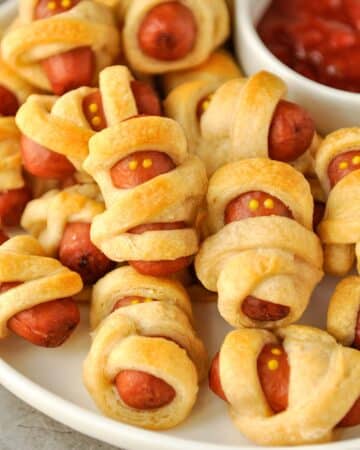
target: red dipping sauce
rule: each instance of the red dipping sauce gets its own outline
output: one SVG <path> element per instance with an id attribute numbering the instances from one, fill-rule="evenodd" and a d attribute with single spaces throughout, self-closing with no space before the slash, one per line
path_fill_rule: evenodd
<path id="1" fill-rule="evenodd" d="M 258 33 L 269 50 L 285 64 L 304 76 L 318 82 L 335 88 L 353 92 L 360 92 L 360 0 L 272 0 L 268 9 L 258 25 Z"/>

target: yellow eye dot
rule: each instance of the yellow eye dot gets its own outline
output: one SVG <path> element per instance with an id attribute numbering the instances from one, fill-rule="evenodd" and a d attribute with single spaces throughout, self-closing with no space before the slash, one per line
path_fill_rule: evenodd
<path id="1" fill-rule="evenodd" d="M 56 2 L 52 1 L 48 2 L 47 6 L 48 10 L 52 11 L 55 10 L 57 5 L 56 6 Z"/>
<path id="2" fill-rule="evenodd" d="M 347 163 L 349 162 L 344 161 L 340 163 L 339 164 L 339 168 L 342 170 L 347 169 L 349 164 Z"/>
<path id="3" fill-rule="evenodd" d="M 144 302 L 147 303 L 153 302 L 153 299 L 151 298 L 145 298 Z"/>
<path id="4" fill-rule="evenodd" d="M 62 0 L 61 2 L 61 6 L 64 8 L 69 8 L 71 5 L 71 0 Z"/>
<path id="5" fill-rule="evenodd" d="M 268 362 L 268 368 L 272 371 L 273 371 L 277 370 L 279 366 L 279 362 L 277 360 L 273 359 Z"/>
<path id="6" fill-rule="evenodd" d="M 269 198 L 264 201 L 264 205 L 266 209 L 273 209 L 275 205 L 273 199 Z"/>
<path id="7" fill-rule="evenodd" d="M 272 354 L 275 355 L 281 355 L 282 353 L 282 351 L 278 348 L 273 348 L 271 351 Z"/>
<path id="8" fill-rule="evenodd" d="M 360 156 L 358 155 L 354 157 L 353 156 L 352 163 L 355 165 L 360 165 Z"/>
<path id="9" fill-rule="evenodd" d="M 91 123 L 95 126 L 99 126 L 101 123 L 102 122 L 101 117 L 97 116 L 95 116 L 91 119 Z"/>
<path id="10" fill-rule="evenodd" d="M 139 300 L 134 299 L 134 300 L 131 301 L 131 305 L 139 304 L 140 303 Z"/>
<path id="11" fill-rule="evenodd" d="M 255 211 L 259 208 L 259 204 L 258 200 L 254 199 L 253 199 L 249 202 L 248 206 L 251 211 Z"/>
<path id="12" fill-rule="evenodd" d="M 137 169 L 138 165 L 138 162 L 135 160 L 131 160 L 133 161 L 130 161 L 128 165 L 129 169 L 133 171 Z"/>
<path id="13" fill-rule="evenodd" d="M 91 103 L 89 106 L 89 111 L 92 113 L 97 113 L 99 108 L 98 109 L 98 105 L 95 103 Z"/>
<path id="14" fill-rule="evenodd" d="M 203 102 L 202 105 L 202 109 L 204 112 L 208 109 L 210 105 L 210 101 L 208 100 L 207 100 Z"/>
<path id="15" fill-rule="evenodd" d="M 143 160 L 142 164 L 143 168 L 150 168 L 153 164 L 153 163 L 151 159 L 147 159 Z"/>

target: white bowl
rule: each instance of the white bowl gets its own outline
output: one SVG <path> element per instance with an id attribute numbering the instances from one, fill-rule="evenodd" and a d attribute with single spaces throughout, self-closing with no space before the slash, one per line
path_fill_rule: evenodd
<path id="1" fill-rule="evenodd" d="M 332 88 L 315 82 L 304 77 L 285 65 L 272 54 L 265 46 L 258 35 L 256 29 L 256 25 L 269 3 L 269 0 L 235 0 L 235 41 L 236 49 L 239 59 L 246 74 L 250 75 L 260 70 L 266 69 L 278 75 L 288 84 L 289 92 L 289 98 L 305 107 L 310 113 L 316 122 L 317 128 L 320 133 L 326 134 L 339 128 L 353 126 L 360 126 L 360 94 L 352 93 Z"/>
<path id="2" fill-rule="evenodd" d="M 0 3 L 0 29 L 2 30 L 8 26 L 11 21 L 15 18 L 17 10 L 17 0 L 4 0 L 4 1 Z"/>

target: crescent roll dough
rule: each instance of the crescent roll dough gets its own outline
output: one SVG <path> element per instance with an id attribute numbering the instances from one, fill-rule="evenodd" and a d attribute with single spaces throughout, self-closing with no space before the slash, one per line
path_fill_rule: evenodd
<path id="1" fill-rule="evenodd" d="M 270 328 L 284 326 L 299 319 L 307 306 L 313 290 L 322 277 L 322 249 L 318 238 L 312 231 L 313 202 L 309 186 L 303 176 L 289 165 L 266 159 L 249 159 L 226 165 L 217 171 L 210 181 L 207 199 L 209 229 L 213 234 L 204 241 L 195 260 L 197 276 L 207 289 L 218 293 L 218 308 L 223 318 L 235 327 L 259 327 Z M 242 194 L 251 191 L 262 191 L 278 198 L 291 210 L 294 219 L 274 215 L 263 217 L 251 217 L 224 225 L 224 213 L 229 202 Z M 289 306 L 290 312 L 285 318 L 275 321 L 256 321 L 249 318 L 242 310 L 242 304 L 249 295 L 272 303 Z"/>
<path id="2" fill-rule="evenodd" d="M 120 262 L 135 260 L 148 261 L 173 260 L 178 258 L 195 254 L 198 249 L 198 237 L 194 225 L 197 213 L 207 188 L 207 180 L 204 168 L 200 160 L 195 156 L 190 156 L 187 151 L 186 141 L 181 128 L 175 121 L 162 117 L 148 116 L 135 118 L 123 122 L 99 133 L 90 140 L 89 145 L 90 153 L 84 164 L 84 168 L 92 175 L 97 182 L 103 195 L 107 210 L 94 219 L 91 229 L 91 240 L 110 259 Z M 134 188 L 126 189 L 116 188 L 112 182 L 111 169 L 118 162 L 129 155 L 143 150 L 156 150 L 168 154 L 176 166 L 174 170 L 158 176 Z M 184 229 L 153 231 L 137 234 L 127 233 L 132 228 L 143 224 L 182 221 L 189 225 Z"/>
<path id="3" fill-rule="evenodd" d="M 220 167 L 226 164 L 240 159 L 260 157 L 264 158 L 269 156 L 268 137 L 273 115 L 279 101 L 285 97 L 287 88 L 284 82 L 276 76 L 268 72 L 262 71 L 248 78 L 239 78 L 228 81 L 220 86 L 213 81 L 212 84 L 198 81 L 191 84 L 185 84 L 174 89 L 167 98 L 164 104 L 167 115 L 178 121 L 183 127 L 188 140 L 191 152 L 197 154 L 205 164 L 209 176 Z M 305 173 L 313 171 L 313 154 L 319 143 L 319 137 L 315 134 L 311 147 L 298 159 L 291 164 L 298 170 Z M 212 94 L 203 107 L 203 113 L 199 120 L 198 111 L 199 104 L 208 94 Z"/>
<path id="4" fill-rule="evenodd" d="M 80 222 L 91 223 L 94 217 L 104 211 L 104 206 L 98 189 L 95 184 L 88 184 L 73 186 L 62 191 L 56 190 L 51 190 L 40 198 L 32 201 L 28 203 L 24 211 L 21 222 L 21 226 L 27 231 L 39 240 L 47 255 L 55 257 L 56 255 L 67 224 L 73 222 Z"/>
<path id="5" fill-rule="evenodd" d="M 140 47 L 138 39 L 138 33 L 141 25 L 145 17 L 153 8 L 162 3 L 166 3 L 167 0 L 126 0 L 120 2 L 119 8 L 121 20 L 123 23 L 123 45 L 126 58 L 133 69 L 144 73 L 159 74 L 188 68 L 196 66 L 204 62 L 215 49 L 223 43 L 228 36 L 230 31 L 229 15 L 226 4 L 224 0 L 177 0 L 182 4 L 189 8 L 193 15 L 196 23 L 197 31 L 197 35 L 195 44 L 193 48 L 184 58 L 173 61 L 165 61 L 153 58 L 145 54 Z"/>
<path id="6" fill-rule="evenodd" d="M 20 133 L 16 126 L 14 118 L 10 117 L 0 117 L 0 191 L 4 191 L 22 188 L 25 184 L 25 183 L 22 173 L 22 166 L 19 143 L 20 137 Z"/>
<path id="7" fill-rule="evenodd" d="M 334 429 L 351 408 L 360 395 L 360 352 L 343 347 L 324 331 L 306 326 L 294 325 L 277 331 L 276 335 L 264 330 L 237 330 L 228 334 L 221 348 L 219 361 L 221 385 L 230 404 L 229 411 L 236 427 L 248 438 L 259 445 L 276 446 L 310 444 L 327 442 L 332 439 Z M 257 370 L 257 359 L 263 347 L 267 344 L 277 344 L 281 341 L 287 354 L 290 371 L 288 407 L 285 411 L 274 415 L 268 404 L 262 389 Z"/>
<path id="8" fill-rule="evenodd" d="M 88 154 L 88 141 L 95 133 L 85 114 L 83 107 L 83 101 L 87 96 L 96 92 L 100 92 L 104 114 L 107 126 L 111 126 L 138 114 L 136 103 L 131 88 L 132 75 L 125 66 L 113 66 L 105 69 L 100 73 L 100 80 L 99 89 L 86 87 L 82 87 L 67 93 L 60 97 L 34 95 L 30 97 L 20 109 L 16 117 L 17 123 L 22 133 L 39 144 L 55 152 L 66 156 L 78 171 L 75 176 L 78 182 L 87 182 L 91 181 L 88 174 L 83 171 L 82 165 Z"/>
<path id="9" fill-rule="evenodd" d="M 353 344 L 355 336 L 355 331 L 359 322 L 360 300 L 360 277 L 352 276 L 342 280 L 337 286 L 333 295 L 330 300 L 327 318 L 327 331 L 338 340 L 341 344 L 349 346 Z"/>
<path id="10" fill-rule="evenodd" d="M 0 79 L 1 85 L 10 91 L 14 94 L 20 104 L 24 103 L 28 96 L 34 93 L 34 89 L 28 82 L 24 80 L 0 57 Z"/>
<path id="11" fill-rule="evenodd" d="M 119 34 L 116 27 L 112 11 L 105 6 L 93 1 L 83 0 L 68 11 L 44 19 L 34 20 L 34 11 L 38 0 L 21 0 L 19 7 L 19 18 L 3 39 L 1 46 L 3 57 L 8 64 L 30 83 L 46 91 L 52 91 L 50 83 L 41 65 L 43 59 L 77 48 L 87 46 L 91 47 L 95 55 L 96 65 L 96 76 L 105 67 L 111 64 L 119 52 Z"/>
<path id="12" fill-rule="evenodd" d="M 0 338 L 5 338 L 8 334 L 7 322 L 12 317 L 20 312 L 49 301 L 73 296 L 81 291 L 83 286 L 80 276 L 62 265 L 57 259 L 46 257 L 42 248 L 36 239 L 31 236 L 22 235 L 10 239 L 0 246 L 0 283 L 11 282 L 22 282 L 22 284 L 0 294 Z"/>
<path id="13" fill-rule="evenodd" d="M 356 256 L 358 263 L 358 272 L 360 272 L 360 167 L 343 178 L 331 189 L 328 174 L 328 167 L 332 160 L 339 155 L 353 150 L 360 149 L 360 128 L 345 128 L 334 132 L 328 135 L 318 150 L 316 160 L 316 171 L 324 189 L 328 195 L 325 216 L 318 229 L 319 235 L 324 245 L 325 271 L 334 275 L 343 276 L 351 270 Z"/>
<path id="14" fill-rule="evenodd" d="M 209 58 L 205 62 L 198 66 L 188 69 L 180 71 L 172 72 L 163 75 L 162 80 L 162 85 L 165 92 L 167 94 L 182 85 L 186 85 L 190 83 L 202 81 L 205 84 L 211 85 L 216 82 L 216 88 L 229 80 L 241 77 L 242 75 L 241 71 L 231 54 L 224 50 L 218 50 L 211 54 Z M 208 95 L 213 92 L 209 91 Z"/>
<path id="15" fill-rule="evenodd" d="M 207 355 L 204 347 L 192 328 L 192 313 L 190 301 L 183 287 L 177 282 L 162 278 L 157 278 L 140 275 L 130 267 L 121 267 L 108 274 L 94 286 L 90 318 L 92 327 L 96 327 L 93 343 L 85 362 L 83 374 L 85 385 L 99 408 L 107 415 L 117 420 L 141 427 L 153 429 L 165 429 L 175 426 L 187 417 L 195 403 L 198 389 L 198 382 L 206 376 L 207 366 Z M 161 408 L 150 410 L 142 410 L 131 408 L 124 403 L 114 388 L 114 379 L 120 371 L 128 369 L 149 373 L 165 381 L 174 388 L 177 394 L 171 403 Z M 112 312 L 117 301 L 123 297 L 144 297 L 146 302 L 140 303 L 136 299 L 128 306 L 122 307 Z"/>

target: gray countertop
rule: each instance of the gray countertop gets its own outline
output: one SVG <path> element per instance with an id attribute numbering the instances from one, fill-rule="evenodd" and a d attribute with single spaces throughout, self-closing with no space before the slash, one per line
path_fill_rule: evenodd
<path id="1" fill-rule="evenodd" d="M 0 449 L 3 450 L 100 450 L 115 450 L 115 448 L 109 445 L 101 443 L 72 430 L 38 412 L 17 398 L 0 386 Z"/>

